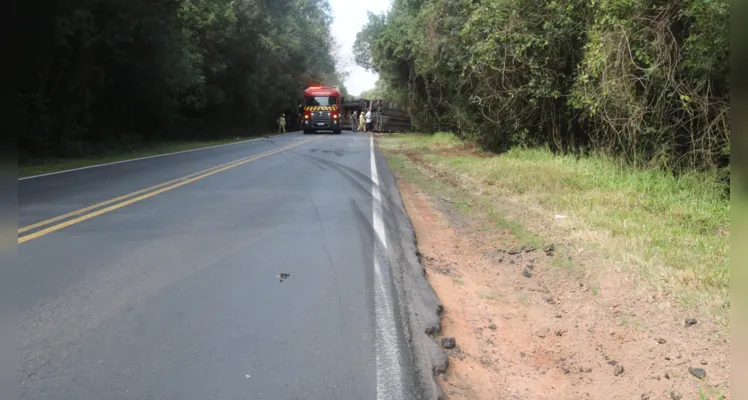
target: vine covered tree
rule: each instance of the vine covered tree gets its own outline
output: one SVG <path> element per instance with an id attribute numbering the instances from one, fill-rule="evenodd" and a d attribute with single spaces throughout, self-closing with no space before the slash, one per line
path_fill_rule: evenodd
<path id="1" fill-rule="evenodd" d="M 425 131 L 450 130 L 497 152 L 514 145 L 539 145 L 566 152 L 604 151 L 635 165 L 664 167 L 671 170 L 729 168 L 730 136 L 729 23 L 731 10 L 727 0 L 480 0 L 394 0 L 390 11 L 384 15 L 369 15 L 369 22 L 358 35 L 354 49 L 357 63 L 379 73 L 385 85 L 398 93 L 390 95 L 408 104 L 416 127 Z"/>

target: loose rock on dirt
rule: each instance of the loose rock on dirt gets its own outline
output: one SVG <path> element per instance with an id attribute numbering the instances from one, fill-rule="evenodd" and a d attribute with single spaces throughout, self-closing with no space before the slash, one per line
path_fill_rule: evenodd
<path id="1" fill-rule="evenodd" d="M 696 324 L 697 324 L 697 320 L 693 318 L 687 318 L 685 321 L 685 325 L 687 328 L 692 326 Z"/>
<path id="2" fill-rule="evenodd" d="M 619 376 L 624 373 L 624 367 L 620 364 L 618 364 L 614 369 L 614 376 Z"/>
<path id="3" fill-rule="evenodd" d="M 450 349 L 455 348 L 456 344 L 456 342 L 455 338 L 451 337 L 443 337 L 441 343 L 442 341 L 442 347 L 446 349 Z"/>
<path id="4" fill-rule="evenodd" d="M 672 400 L 680 400 L 682 399 L 682 395 L 679 392 L 675 391 L 671 391 L 670 396 Z"/>
<path id="5" fill-rule="evenodd" d="M 689 367 L 689 373 L 695 377 L 702 380 L 706 377 L 706 373 L 704 369 L 702 368 L 695 368 Z"/>

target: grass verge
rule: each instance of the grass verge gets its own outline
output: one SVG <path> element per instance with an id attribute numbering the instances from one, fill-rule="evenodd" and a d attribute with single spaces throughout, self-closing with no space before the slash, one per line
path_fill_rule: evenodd
<path id="1" fill-rule="evenodd" d="M 98 156 L 75 158 L 47 159 L 33 160 L 25 164 L 19 166 L 18 172 L 19 178 L 60 171 L 139 158 L 207 147 L 231 143 L 258 137 L 259 136 L 244 136 L 227 139 L 179 141 L 158 142 L 140 146 L 133 149 L 111 152 Z"/>
<path id="2" fill-rule="evenodd" d="M 498 156 L 485 153 L 463 142 L 448 132 L 432 135 L 400 135 L 380 136 L 379 142 L 393 169 L 426 188 L 447 187 L 479 218 L 492 221 L 495 227 L 508 230 L 530 244 L 568 239 L 582 243 L 600 258 L 586 264 L 613 262 L 616 269 L 624 269 L 647 283 L 642 289 L 666 294 L 683 306 L 702 309 L 726 326 L 729 320 L 729 271 L 730 203 L 714 174 L 689 173 L 676 177 L 659 171 L 633 169 L 603 156 L 577 157 L 556 155 L 546 149 L 515 149 Z M 588 275 L 600 271 L 579 271 Z"/>

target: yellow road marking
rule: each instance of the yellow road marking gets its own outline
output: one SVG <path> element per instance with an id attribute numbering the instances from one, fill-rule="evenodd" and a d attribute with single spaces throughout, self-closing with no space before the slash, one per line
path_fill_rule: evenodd
<path id="1" fill-rule="evenodd" d="M 218 173 L 289 149 L 320 138 L 316 137 L 253 156 L 217 166 L 170 181 L 144 189 L 82 209 L 29 226 L 19 229 L 19 234 L 23 228 L 24 232 L 35 227 L 41 226 L 106 205 L 129 198 L 131 199 L 104 208 L 38 231 L 34 233 L 18 238 L 18 243 L 20 244 L 58 230 L 109 212 L 185 185 Z M 159 190 L 152 191 L 154 188 Z"/>
<path id="2" fill-rule="evenodd" d="M 216 166 L 200 171 L 175 179 L 165 182 L 143 189 L 102 202 L 80 209 L 56 217 L 23 227 L 18 229 L 18 234 L 23 233 L 37 228 L 46 225 L 77 215 L 82 214 L 86 212 L 103 206 L 121 201 L 131 197 L 175 183 L 210 171 L 242 160 L 244 159 L 240 159 Z"/>

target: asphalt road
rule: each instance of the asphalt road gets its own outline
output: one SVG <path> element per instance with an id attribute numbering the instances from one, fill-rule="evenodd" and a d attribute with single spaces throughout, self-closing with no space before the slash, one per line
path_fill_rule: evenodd
<path id="1" fill-rule="evenodd" d="M 231 145 L 80 170 L 19 181 L 19 262 L 12 268 L 9 298 L 20 306 L 21 399 L 87 400 L 92 399 L 406 399 L 417 397 L 414 374 L 391 279 L 375 245 L 382 235 L 377 206 L 377 170 L 388 167 L 372 162 L 372 143 L 369 135 L 346 132 L 341 136 L 290 134 Z M 281 282 L 279 273 L 291 274 Z"/>

